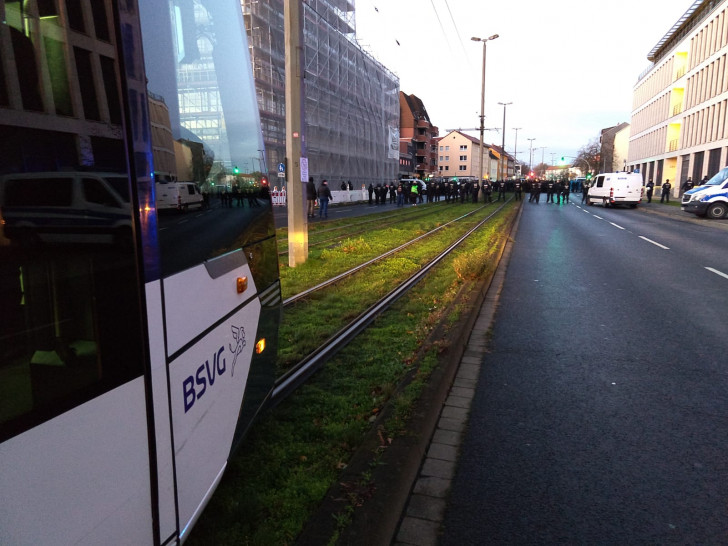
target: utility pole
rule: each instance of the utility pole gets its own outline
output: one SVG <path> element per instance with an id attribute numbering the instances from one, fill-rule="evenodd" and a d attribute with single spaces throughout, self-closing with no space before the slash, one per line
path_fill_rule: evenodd
<path id="1" fill-rule="evenodd" d="M 499 38 L 499 34 L 495 34 L 487 38 L 472 37 L 470 40 L 483 43 L 482 68 L 481 93 L 480 125 L 479 156 L 479 177 L 478 184 L 482 184 L 483 174 L 483 153 L 484 123 L 484 98 L 485 84 L 486 62 L 486 42 Z"/>
<path id="2" fill-rule="evenodd" d="M 514 160 L 516 164 L 518 162 L 517 153 L 518 155 L 517 148 L 517 138 L 518 132 L 521 128 L 519 127 L 517 128 L 513 128 L 513 129 L 515 133 L 514 152 Z"/>
<path id="3" fill-rule="evenodd" d="M 533 142 L 536 138 L 528 138 L 527 140 L 531 141 L 530 142 L 529 164 L 529 174 L 533 169 L 532 163 L 533 159 Z"/>
<path id="4" fill-rule="evenodd" d="M 502 170 L 503 161 L 506 160 L 506 171 L 501 170 L 501 175 L 499 179 L 504 181 L 507 176 L 507 160 L 505 156 L 505 133 L 506 111 L 506 107 L 512 104 L 512 102 L 505 103 L 500 101 L 498 104 L 503 106 L 503 123 L 502 146 L 502 156 L 499 164 Z"/>
<path id="5" fill-rule="evenodd" d="M 303 8 L 301 0 L 289 0 L 284 3 L 285 62 L 286 149 L 288 186 L 287 190 L 288 210 L 288 232 L 289 266 L 294 267 L 307 261 L 308 255 L 308 229 L 306 217 L 306 183 L 308 179 L 308 165 L 305 153 L 304 124 L 304 85 Z"/>

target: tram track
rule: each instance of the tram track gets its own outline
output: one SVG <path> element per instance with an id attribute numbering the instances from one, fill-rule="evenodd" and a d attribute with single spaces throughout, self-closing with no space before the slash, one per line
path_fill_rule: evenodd
<path id="1" fill-rule="evenodd" d="M 403 250 L 413 244 L 446 228 L 484 209 L 484 205 L 437 227 L 394 248 L 348 270 L 313 286 L 294 295 L 284 300 L 283 305 L 284 308 L 322 289 L 338 282 L 374 264 Z"/>
<path id="2" fill-rule="evenodd" d="M 431 270 L 501 211 L 511 201 L 509 200 L 491 212 L 448 246 L 384 296 L 368 307 L 282 375 L 276 382 L 269 401 L 272 406 L 278 404 L 302 385 L 327 361 L 359 335 L 374 320 L 428 275 Z M 339 275 L 311 289 L 319 290 L 325 286 L 329 286 L 347 276 L 364 268 L 401 249 L 397 248 L 351 270 L 351 273 Z M 404 245 L 405 247 L 427 235 L 425 234 Z M 299 293 L 295 298 L 305 297 Z"/>
<path id="3" fill-rule="evenodd" d="M 399 211 L 393 212 L 386 218 L 383 224 L 381 216 L 350 224 L 340 226 L 324 227 L 309 234 L 309 236 L 322 234 L 353 228 L 375 224 L 377 230 L 399 224 L 404 221 L 425 218 L 437 212 L 442 212 L 441 208 L 434 209 L 432 206 L 424 206 L 417 209 L 409 208 Z M 309 247 L 314 247 L 328 244 L 365 233 L 371 231 L 365 228 L 354 231 L 351 231 L 325 239 L 309 241 Z M 277 243 L 279 247 L 283 246 L 287 246 L 287 238 L 278 238 Z M 287 248 L 278 252 L 279 257 L 289 254 Z M 323 224 L 315 224 L 319 227 Z"/>

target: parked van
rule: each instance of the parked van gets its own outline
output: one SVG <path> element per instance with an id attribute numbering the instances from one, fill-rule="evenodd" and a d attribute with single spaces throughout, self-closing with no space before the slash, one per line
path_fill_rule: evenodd
<path id="1" fill-rule="evenodd" d="M 203 196 L 194 182 L 190 182 L 171 181 L 169 182 L 155 182 L 155 196 L 157 210 L 165 210 L 172 209 L 185 211 L 190 207 L 196 206 L 200 208 L 204 208 L 205 204 Z"/>
<path id="2" fill-rule="evenodd" d="M 587 202 L 590 206 L 599 203 L 606 207 L 624 204 L 634 208 L 641 202 L 643 191 L 642 175 L 639 173 L 618 172 L 614 173 L 603 173 L 595 176 L 588 190 Z"/>
<path id="3" fill-rule="evenodd" d="M 728 217 L 728 167 L 725 167 L 704 184 L 693 188 L 685 192 L 682 198 L 681 209 L 686 212 L 692 213 L 702 217 L 707 216 L 708 218 L 717 219 Z"/>
<path id="4" fill-rule="evenodd" d="M 0 209 L 4 223 L 4 235 L 7 239 L 21 243 L 37 242 L 52 243 L 112 243 L 118 241 L 127 241 L 131 236 L 131 214 L 128 179 L 127 174 L 90 172 L 39 172 L 11 174 L 0 177 Z"/>

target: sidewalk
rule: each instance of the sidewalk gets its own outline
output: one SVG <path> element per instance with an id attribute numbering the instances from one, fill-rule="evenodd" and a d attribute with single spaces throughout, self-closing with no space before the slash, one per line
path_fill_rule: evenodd
<path id="1" fill-rule="evenodd" d="M 681 197 L 670 201 L 670 205 L 653 200 L 652 203 L 643 202 L 637 208 L 638 211 L 650 214 L 654 214 L 674 219 L 702 225 L 707 225 L 728 231 L 728 218 L 717 220 L 708 219 L 699 217 L 694 214 L 683 212 L 679 206 Z"/>

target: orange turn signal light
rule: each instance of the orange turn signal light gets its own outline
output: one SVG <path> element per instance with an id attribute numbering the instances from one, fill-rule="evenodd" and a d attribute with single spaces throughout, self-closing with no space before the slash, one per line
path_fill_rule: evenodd
<path id="1" fill-rule="evenodd" d="M 236 282 L 237 288 L 237 293 L 240 294 L 244 292 L 247 289 L 248 281 L 247 277 L 238 277 Z"/>

